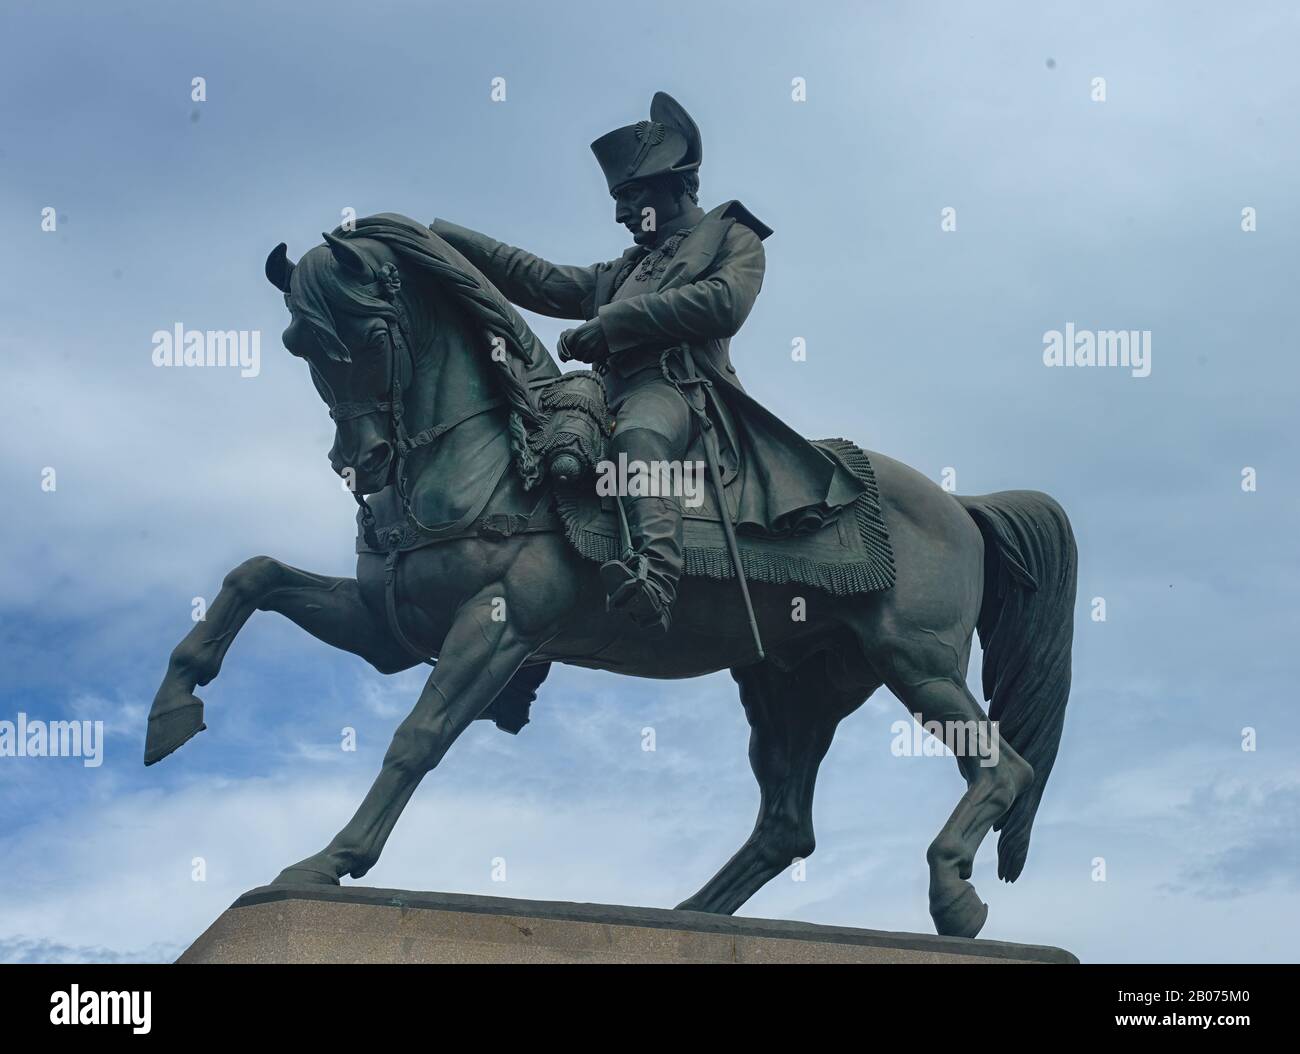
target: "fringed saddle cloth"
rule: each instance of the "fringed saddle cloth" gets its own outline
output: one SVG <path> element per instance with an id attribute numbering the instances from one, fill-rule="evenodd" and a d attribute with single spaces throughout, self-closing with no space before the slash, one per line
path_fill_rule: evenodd
<path id="1" fill-rule="evenodd" d="M 895 577 L 893 555 L 882 514 L 874 472 L 867 453 L 846 439 L 824 439 L 813 444 L 827 456 L 839 462 L 864 484 L 864 493 L 816 532 L 781 538 L 762 537 L 740 531 L 736 532 L 746 580 L 776 584 L 800 584 L 842 596 L 891 588 Z M 538 395 L 546 424 L 532 444 L 554 482 L 557 508 L 567 540 L 583 557 L 599 563 L 619 557 L 622 546 L 614 498 L 597 496 L 593 473 L 604 452 L 608 421 L 600 381 L 587 372 L 576 372 L 548 384 Z M 735 578 L 735 569 L 728 551 L 711 480 L 705 472 L 694 482 L 703 489 L 703 502 L 684 509 L 684 575 L 720 579 Z M 743 467 L 726 489 L 745 484 Z"/>

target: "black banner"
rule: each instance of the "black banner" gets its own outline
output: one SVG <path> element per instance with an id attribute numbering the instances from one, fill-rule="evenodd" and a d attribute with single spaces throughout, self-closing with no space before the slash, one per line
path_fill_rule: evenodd
<path id="1" fill-rule="evenodd" d="M 683 1039 L 686 1020 L 697 1021 L 701 1002 L 709 1007 L 708 1023 L 691 1024 L 690 1030 L 742 1035 L 758 1022 L 757 1005 L 777 1010 L 779 1022 L 762 1015 L 765 1025 L 800 1030 L 821 1025 L 935 1037 L 991 1038 L 994 1033 L 1079 1038 L 1128 1034 L 1207 1035 L 1226 1041 L 1284 1027 L 1297 971 L 1291 966 L 1206 965 L 1092 966 L 1058 969 L 994 964 L 977 968 L 940 966 L 841 968 L 836 978 L 770 969 L 728 981 L 716 973 L 706 986 L 675 971 L 599 969 L 576 977 L 533 970 L 510 985 L 480 970 L 462 967 L 228 966 L 197 970 L 164 965 L 12 966 L 0 969 L 0 1005 L 9 1038 L 61 1032 L 146 1042 L 155 1038 L 216 1040 L 277 1039 L 373 1040 L 411 1030 L 433 1038 L 430 1030 L 507 1029 L 515 1022 L 536 1036 L 542 1023 L 598 1021 L 642 1033 L 660 1017 L 665 1038 Z"/>

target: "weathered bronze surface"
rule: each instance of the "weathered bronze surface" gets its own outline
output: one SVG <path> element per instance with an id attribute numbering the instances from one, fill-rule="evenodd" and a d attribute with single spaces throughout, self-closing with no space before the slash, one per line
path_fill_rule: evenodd
<path id="1" fill-rule="evenodd" d="M 621 259 L 586 267 L 558 266 L 443 220 L 428 227 L 392 213 L 366 218 L 291 262 L 281 244 L 265 265 L 291 314 L 284 344 L 304 362 L 337 427 L 330 458 L 360 504 L 357 577 L 324 577 L 257 556 L 232 570 L 202 622 L 176 647 L 150 713 L 144 762 L 156 763 L 206 726 L 195 688 L 215 678 L 230 643 L 254 610 L 278 611 L 315 636 L 391 674 L 427 660 L 434 667 L 412 713 L 399 725 L 378 777 L 354 816 L 322 851 L 284 869 L 277 884 L 333 885 L 371 869 L 411 794 L 473 719 L 486 716 L 517 732 L 552 661 L 669 680 L 731 670 L 752 729 L 750 759 L 763 796 L 754 832 L 725 866 L 681 907 L 729 915 L 792 861 L 813 852 L 811 806 L 817 770 L 839 723 L 883 684 L 922 722 L 983 730 L 983 748 L 958 754 L 967 789 L 928 851 L 930 911 L 939 934 L 974 937 L 988 912 L 968 880 L 984 835 L 998 829 L 998 876 L 1013 882 L 1024 867 L 1033 819 L 1058 749 L 1069 686 L 1077 550 L 1066 515 L 1049 496 L 1028 490 L 960 498 L 884 454 L 856 452 L 866 471 L 797 435 L 741 388 L 728 349 L 761 288 L 767 228 L 735 200 L 706 211 L 694 202 L 702 153 L 699 132 L 679 104 L 660 94 L 650 116 L 592 144 L 634 245 Z M 713 520 L 726 516 L 727 547 L 693 548 L 680 494 L 622 495 L 627 541 L 601 565 L 578 544 L 565 494 L 593 486 L 587 461 L 620 456 L 650 462 L 708 461 Z M 873 554 L 886 571 L 842 589 L 810 587 L 802 549 L 842 527 L 876 539 Z M 510 304 L 583 323 L 563 335 L 560 356 L 593 363 L 597 375 L 568 381 Z M 975 631 L 983 641 L 986 712 L 964 681 Z M 574 414 L 575 431 L 554 428 L 557 413 Z M 613 429 L 582 425 L 607 413 Z"/>

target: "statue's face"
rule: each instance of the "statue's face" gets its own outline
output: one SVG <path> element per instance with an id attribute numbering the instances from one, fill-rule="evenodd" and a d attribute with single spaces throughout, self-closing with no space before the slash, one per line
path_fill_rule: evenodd
<path id="1" fill-rule="evenodd" d="M 310 333 L 293 333 L 295 326 L 286 331 L 286 344 L 294 340 L 293 350 L 308 362 L 313 382 L 326 405 L 343 410 L 336 422 L 334 442 L 328 453 L 331 466 L 358 494 L 374 494 L 390 484 L 395 461 L 390 413 L 377 407 L 391 399 L 393 359 L 388 328 L 382 319 L 346 319 L 340 326 L 337 334 L 349 349 L 351 363 L 340 363 L 325 355 Z M 347 408 L 374 408 L 350 417 Z"/>
<path id="2" fill-rule="evenodd" d="M 631 182 L 614 193 L 616 222 L 628 229 L 637 244 L 649 246 L 656 242 L 658 235 L 657 227 L 678 218 L 684 210 L 685 195 L 678 193 L 670 181 Z"/>

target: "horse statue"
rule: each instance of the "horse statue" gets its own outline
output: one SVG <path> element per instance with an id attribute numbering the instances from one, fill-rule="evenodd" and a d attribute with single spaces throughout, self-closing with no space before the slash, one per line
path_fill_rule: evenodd
<path id="1" fill-rule="evenodd" d="M 207 726 L 195 689 L 215 679 L 232 640 L 255 610 L 279 612 L 315 637 L 391 675 L 427 661 L 433 668 L 411 712 L 398 726 L 377 777 L 352 818 L 323 850 L 282 870 L 276 883 L 332 885 L 367 874 L 420 782 L 473 720 L 483 716 L 516 733 L 552 662 L 650 678 L 678 679 L 730 670 L 752 730 L 748 754 L 762 797 L 753 832 L 727 863 L 678 908 L 730 915 L 794 860 L 813 853 L 812 801 L 817 772 L 839 724 L 883 684 L 926 729 L 959 723 L 994 737 L 991 751 L 957 754 L 966 790 L 927 851 L 930 911 L 938 934 L 974 937 L 989 912 L 969 881 L 976 852 L 989 830 L 998 830 L 998 876 L 1011 883 L 1025 866 L 1032 824 L 1058 750 L 1069 689 L 1077 555 L 1069 519 L 1052 497 L 1031 490 L 957 497 L 898 461 L 835 439 L 821 447 L 864 479 L 863 503 L 805 538 L 740 539 L 750 598 L 743 597 L 716 531 L 723 505 L 688 524 L 686 567 L 671 628 L 656 640 L 608 615 L 599 567 L 618 548 L 617 530 L 581 469 L 600 452 L 600 428 L 584 433 L 581 418 L 598 420 L 583 373 L 564 374 L 518 314 L 466 259 L 425 225 L 385 213 L 329 235 L 294 264 L 280 244 L 265 267 L 292 314 L 283 343 L 304 362 L 337 427 L 329 458 L 358 501 L 357 577 L 328 578 L 257 555 L 230 571 L 206 615 L 175 648 L 149 715 L 144 762 L 153 765 Z M 965 683 L 974 632 L 982 639 L 985 710 Z M 747 599 L 764 636 L 762 653 L 751 636 Z"/>

